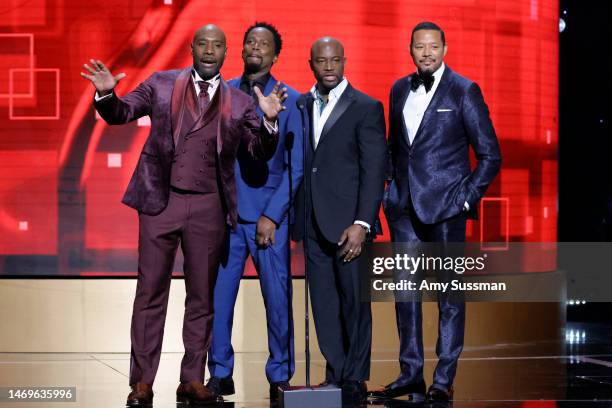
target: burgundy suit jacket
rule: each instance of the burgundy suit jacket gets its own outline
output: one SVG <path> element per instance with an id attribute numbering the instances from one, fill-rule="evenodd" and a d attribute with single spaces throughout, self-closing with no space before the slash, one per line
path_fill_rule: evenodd
<path id="1" fill-rule="evenodd" d="M 151 121 L 151 131 L 144 145 L 137 165 L 123 198 L 123 203 L 147 215 L 157 215 L 164 210 L 168 202 L 170 187 L 170 176 L 176 141 L 181 133 L 181 124 L 185 109 L 185 96 L 193 85 L 191 77 L 192 68 L 158 72 L 152 75 L 131 92 L 120 98 L 114 95 L 93 104 L 103 119 L 110 125 L 123 124 L 148 115 Z M 238 149 L 242 145 L 254 158 L 268 160 L 275 152 L 278 138 L 277 134 L 269 134 L 256 112 L 256 107 L 251 97 L 237 89 L 231 87 L 221 78 L 218 90 L 220 113 L 217 131 L 217 151 L 222 187 L 223 199 L 228 210 L 226 222 L 235 228 L 237 219 L 234 165 Z"/>

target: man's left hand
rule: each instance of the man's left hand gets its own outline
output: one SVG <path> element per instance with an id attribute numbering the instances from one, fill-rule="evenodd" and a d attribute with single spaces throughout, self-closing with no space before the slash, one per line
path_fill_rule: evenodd
<path id="1" fill-rule="evenodd" d="M 344 256 L 344 262 L 349 262 L 360 255 L 362 246 L 366 238 L 366 232 L 364 228 L 356 223 L 344 230 L 344 231 L 337 246 L 342 246 L 341 255 Z"/>
<path id="2" fill-rule="evenodd" d="M 286 108 L 282 104 L 287 98 L 287 87 L 280 88 L 280 82 L 277 82 L 272 91 L 266 98 L 259 88 L 255 86 L 253 90 L 258 99 L 259 107 L 264 114 L 266 120 L 273 123 L 275 122 L 280 112 Z"/>
<path id="3" fill-rule="evenodd" d="M 275 240 L 276 224 L 270 219 L 262 214 L 259 219 L 257 223 L 256 230 L 256 242 L 258 246 L 263 247 L 267 247 L 275 244 Z"/>

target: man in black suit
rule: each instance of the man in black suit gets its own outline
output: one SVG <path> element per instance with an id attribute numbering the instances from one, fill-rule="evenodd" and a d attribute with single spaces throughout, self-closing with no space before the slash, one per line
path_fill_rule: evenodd
<path id="1" fill-rule="evenodd" d="M 465 242 L 467 217 L 475 218 L 479 201 L 500 169 L 501 157 L 497 138 L 479 86 L 456 73 L 442 63 L 447 51 L 444 32 L 434 23 L 425 22 L 417 25 L 412 31 L 411 54 L 418 71 L 395 82 L 390 93 L 388 144 L 391 152 L 390 181 L 383 203 L 393 242 Z M 392 398 L 407 394 L 416 399 L 424 398 L 422 326 L 421 304 L 417 302 L 396 302 L 396 314 L 400 339 L 400 361 L 401 373 L 396 381 L 369 395 L 380 398 Z M 433 383 L 426 394 L 429 401 L 446 401 L 452 398 L 452 386 L 463 343 L 465 319 L 465 304 L 461 298 L 439 295 L 438 300 L 440 315 L 439 332 L 436 350 L 439 360 L 434 373 Z M 470 167 L 469 146 L 474 150 L 478 164 L 472 172 Z"/>
<path id="2" fill-rule="evenodd" d="M 343 75 L 345 61 L 343 45 L 337 40 L 326 36 L 312 45 L 310 65 L 317 82 L 310 92 L 301 96 L 297 103 L 302 112 L 305 140 L 304 181 L 302 191 L 306 199 L 296 198 L 296 204 L 302 204 L 296 219 L 296 238 L 304 237 L 314 319 L 320 348 L 327 362 L 325 385 L 342 387 L 344 401 L 351 403 L 365 400 L 366 391 L 365 381 L 370 377 L 371 311 L 369 303 L 361 301 L 358 264 L 362 246 L 370 229 L 376 220 L 384 188 L 384 170 L 387 159 L 384 113 L 382 104 L 352 87 Z"/>

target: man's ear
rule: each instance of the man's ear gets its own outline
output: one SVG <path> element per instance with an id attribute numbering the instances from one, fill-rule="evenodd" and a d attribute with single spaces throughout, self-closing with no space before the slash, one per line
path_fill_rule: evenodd
<path id="1" fill-rule="evenodd" d="M 448 49 L 447 45 L 445 43 L 444 47 L 443 56 L 446 56 Z"/>

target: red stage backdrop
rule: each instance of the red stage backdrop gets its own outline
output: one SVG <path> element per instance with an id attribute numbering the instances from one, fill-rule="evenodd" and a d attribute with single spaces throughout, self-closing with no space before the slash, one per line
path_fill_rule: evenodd
<path id="1" fill-rule="evenodd" d="M 93 57 L 108 63 L 114 73 L 127 73 L 116 92 L 123 95 L 155 71 L 188 66 L 191 62 L 189 46 L 194 30 L 206 23 L 216 23 L 226 31 L 229 52 L 222 73 L 226 79 L 241 74 L 241 42 L 245 28 L 258 19 L 276 24 L 284 39 L 283 49 L 273 72 L 279 78 L 303 93 L 314 84 L 307 62 L 312 41 L 327 34 L 344 42 L 347 59 L 346 76 L 355 86 L 388 105 L 389 88 L 395 79 L 414 71 L 408 52 L 411 27 L 423 20 L 435 21 L 445 29 L 449 49 L 446 64 L 481 85 L 501 142 L 504 167 L 481 204 L 481 220 L 467 225 L 470 241 L 556 241 L 557 214 L 558 54 L 558 2 L 554 0 L 422 0 L 267 1 L 108 0 L 102 3 L 67 0 L 3 0 L 0 13 L 0 275 L 133 275 L 136 268 L 137 212 L 119 203 L 150 127 L 148 117 L 121 127 L 108 127 L 92 109 L 93 87 L 78 75 L 84 62 Z"/>

